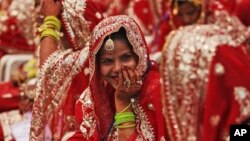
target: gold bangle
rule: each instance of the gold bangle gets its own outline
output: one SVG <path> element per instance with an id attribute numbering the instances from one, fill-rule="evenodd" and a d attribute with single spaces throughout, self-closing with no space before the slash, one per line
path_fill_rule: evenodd
<path id="1" fill-rule="evenodd" d="M 61 23 L 60 22 L 52 21 L 46 21 L 42 24 L 44 25 L 44 24 L 46 25 L 50 25 L 56 27 L 59 31 L 61 28 Z"/>
<path id="2" fill-rule="evenodd" d="M 131 103 L 126 107 L 121 111 L 117 113 L 119 114 L 120 113 L 126 112 L 125 111 L 131 106 Z"/>
<path id="3" fill-rule="evenodd" d="M 47 36 L 50 37 L 51 37 L 57 41 L 59 40 L 60 34 L 54 30 L 50 29 L 48 29 L 44 30 L 41 34 L 40 40 L 41 38 L 42 40 L 42 38 Z"/>
<path id="4" fill-rule="evenodd" d="M 60 23 L 60 20 L 55 16 L 46 16 L 44 20 L 44 22 L 49 21 L 54 21 Z"/>
<path id="5" fill-rule="evenodd" d="M 137 127 L 136 126 L 136 124 L 132 124 L 128 125 L 121 125 L 115 127 L 122 129 L 129 128 Z"/>
<path id="6" fill-rule="evenodd" d="M 48 29 L 58 30 L 57 27 L 53 26 L 55 25 L 48 24 L 44 24 L 42 25 L 38 28 L 39 33 L 40 32 L 42 32 Z"/>

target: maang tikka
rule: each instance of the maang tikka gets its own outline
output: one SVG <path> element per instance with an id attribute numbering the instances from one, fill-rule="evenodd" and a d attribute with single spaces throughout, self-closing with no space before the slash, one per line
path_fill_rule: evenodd
<path id="1" fill-rule="evenodd" d="M 106 53 L 114 53 L 114 49 L 115 49 L 113 40 L 110 38 L 110 35 L 109 38 L 105 43 L 104 45 L 104 49 Z"/>

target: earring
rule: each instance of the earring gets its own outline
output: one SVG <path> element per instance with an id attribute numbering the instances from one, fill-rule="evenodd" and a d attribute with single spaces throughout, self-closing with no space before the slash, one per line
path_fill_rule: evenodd
<path id="1" fill-rule="evenodd" d="M 106 80 L 102 80 L 102 84 L 105 88 L 107 85 L 107 81 Z"/>

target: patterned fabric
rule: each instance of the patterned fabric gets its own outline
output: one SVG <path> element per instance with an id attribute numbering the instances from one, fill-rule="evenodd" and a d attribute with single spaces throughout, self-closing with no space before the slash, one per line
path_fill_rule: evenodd
<path id="1" fill-rule="evenodd" d="M 97 64 L 95 58 L 103 42 L 104 38 L 112 33 L 118 31 L 122 27 L 124 27 L 129 41 L 133 47 L 134 52 L 139 56 L 139 61 L 136 69 L 140 72 L 145 73 L 145 78 L 141 89 L 139 95 L 132 106 L 136 116 L 136 122 L 137 124 L 136 129 L 137 133 L 129 139 L 132 140 L 145 140 L 149 141 L 160 140 L 165 140 L 165 128 L 164 119 L 162 113 L 162 108 L 160 96 L 160 79 L 157 67 L 153 62 L 149 68 L 148 64 L 150 63 L 146 44 L 141 31 L 135 21 L 128 17 L 122 15 L 118 16 L 109 17 L 100 22 L 95 28 L 92 35 L 89 63 L 90 63 L 90 82 L 89 86 L 81 95 L 76 105 L 77 119 L 80 124 L 80 131 L 75 134 L 71 139 L 74 140 L 87 140 L 92 141 L 103 139 L 118 140 L 118 132 L 113 126 L 113 118 L 115 111 L 113 95 L 114 95 L 114 89 L 110 85 L 104 86 L 102 82 L 100 82 L 100 76 L 96 67 Z M 111 131 L 107 130 L 111 127 Z"/>
<path id="2" fill-rule="evenodd" d="M 87 58 L 88 58 L 89 48 L 90 33 L 95 25 L 102 19 L 102 16 L 94 2 L 90 0 L 65 0 L 61 1 L 63 6 L 62 20 L 66 30 L 65 34 L 70 42 L 72 49 L 64 50 L 59 49 L 50 55 L 42 67 L 39 74 L 38 79 L 36 93 L 36 97 L 33 108 L 33 116 L 31 130 L 31 140 L 45 140 L 45 127 L 49 126 L 52 133 L 52 140 L 60 140 L 65 133 L 67 132 L 76 130 L 77 126 L 75 122 L 74 111 L 74 105 L 79 96 L 87 86 L 89 78 L 89 72 Z"/>
<path id="3" fill-rule="evenodd" d="M 98 11 L 100 11 L 97 6 L 93 1 L 89 0 L 63 0 L 62 3 L 63 7 L 62 18 L 62 22 L 65 28 L 66 34 L 72 46 L 73 50 L 77 50 L 81 49 L 87 45 L 90 39 L 90 36 L 91 32 L 96 24 L 103 18 L 102 14 Z"/>
<path id="4" fill-rule="evenodd" d="M 143 30 L 144 35 L 151 35 L 152 31 L 153 33 L 154 26 L 156 23 L 156 18 L 157 18 L 154 12 L 156 12 L 156 10 L 156 9 L 154 9 L 149 0 L 141 0 L 133 1 L 135 0 L 130 0 L 130 1 L 126 10 L 127 10 L 127 15 L 133 18 L 138 24 L 141 28 L 142 32 Z"/>
<path id="5" fill-rule="evenodd" d="M 12 0 L 6 11 L 1 11 L 3 9 L 0 9 L 0 45 L 0 49 L 6 53 L 27 52 L 33 52 L 35 49 L 35 40 L 33 28 L 32 29 L 34 22 L 33 16 L 34 18 L 34 15 L 30 13 L 34 13 L 34 0 L 28 0 L 24 1 L 20 0 Z"/>
<path id="6" fill-rule="evenodd" d="M 192 140 L 193 141 L 200 140 L 202 123 L 202 118 L 204 111 L 204 103 L 207 95 L 206 90 L 208 80 L 209 68 L 213 57 L 218 46 L 224 44 L 235 46 L 242 44 L 250 34 L 250 30 L 241 24 L 237 18 L 233 17 L 229 17 L 225 11 L 215 11 L 213 19 L 214 24 L 200 25 L 194 25 L 181 28 L 171 33 L 168 38 L 165 44 L 162 59 L 161 70 L 161 74 L 163 81 L 163 98 L 165 111 L 165 116 L 167 124 L 167 128 L 172 141 Z"/>

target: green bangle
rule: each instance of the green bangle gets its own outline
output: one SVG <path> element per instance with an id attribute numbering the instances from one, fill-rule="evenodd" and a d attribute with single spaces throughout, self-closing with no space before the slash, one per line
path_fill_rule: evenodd
<path id="1" fill-rule="evenodd" d="M 61 27 L 61 23 L 60 20 L 55 16 L 46 16 L 43 22 L 43 24 L 50 24 L 55 26 L 55 28 L 56 26 L 59 31 Z"/>
<path id="2" fill-rule="evenodd" d="M 117 126 L 123 123 L 134 121 L 135 121 L 135 116 L 133 112 L 122 112 L 124 113 L 119 113 L 115 114 L 115 125 Z"/>
<path id="3" fill-rule="evenodd" d="M 46 16 L 44 20 L 44 22 L 49 21 L 54 21 L 60 23 L 60 20 L 55 16 Z"/>
<path id="4" fill-rule="evenodd" d="M 116 113 L 115 115 L 115 119 L 123 118 L 124 117 L 135 116 L 133 112 L 125 112 L 121 113 Z"/>
<path id="5" fill-rule="evenodd" d="M 45 25 L 49 25 L 54 27 L 58 30 L 62 29 L 61 28 L 61 24 L 57 22 L 53 21 L 46 21 L 42 24 Z"/>
<path id="6" fill-rule="evenodd" d="M 58 41 L 59 40 L 59 36 L 57 32 L 56 31 L 51 29 L 46 29 L 48 30 L 44 30 L 41 34 L 40 40 L 41 39 L 44 37 L 49 36 L 47 37 L 51 37 L 55 40 Z"/>
<path id="7" fill-rule="evenodd" d="M 117 125 L 128 122 L 135 121 L 135 117 L 133 116 L 134 117 L 129 117 L 118 119 L 115 120 L 115 125 Z"/>

